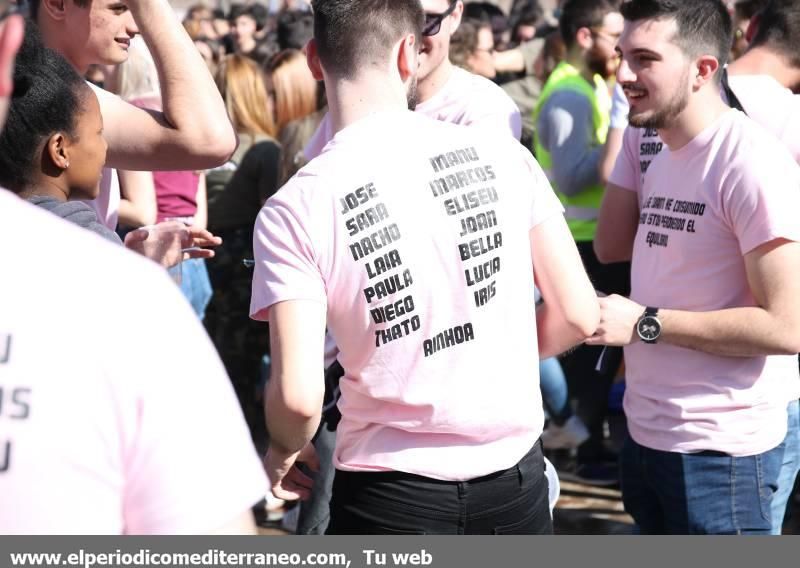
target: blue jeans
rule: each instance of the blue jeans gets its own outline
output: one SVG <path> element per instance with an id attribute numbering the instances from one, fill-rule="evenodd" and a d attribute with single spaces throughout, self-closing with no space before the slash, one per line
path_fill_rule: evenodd
<path id="1" fill-rule="evenodd" d="M 643 534 L 770 534 L 772 530 L 772 503 L 784 454 L 784 444 L 758 455 L 743 457 L 734 457 L 718 452 L 709 451 L 691 454 L 684 454 L 654 450 L 640 445 L 628 436 L 621 457 L 621 482 L 625 509 L 634 519 Z"/>
<path id="2" fill-rule="evenodd" d="M 788 501 L 795 483 L 800 467 L 800 402 L 794 401 L 788 405 L 788 426 L 787 433 L 784 443 L 785 448 L 783 462 L 777 484 L 777 488 L 772 503 L 772 534 L 780 536 Z"/>
<path id="3" fill-rule="evenodd" d="M 572 415 L 572 410 L 569 403 L 567 382 L 565 375 L 557 358 L 553 357 L 539 361 L 540 386 L 543 402 L 552 421 L 559 426 L 563 425 Z"/>
<path id="4" fill-rule="evenodd" d="M 189 259 L 182 262 L 181 291 L 192 306 L 199 319 L 202 321 L 205 315 L 206 308 L 211 298 L 212 290 L 210 281 L 204 259 Z"/>

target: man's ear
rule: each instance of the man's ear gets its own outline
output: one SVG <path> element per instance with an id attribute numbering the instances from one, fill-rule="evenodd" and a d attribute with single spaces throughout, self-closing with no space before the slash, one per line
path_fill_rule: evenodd
<path id="1" fill-rule="evenodd" d="M 40 0 L 40 4 L 39 13 L 46 13 L 51 20 L 61 21 L 66 18 L 67 6 L 68 2 L 71 2 L 75 0 Z"/>
<path id="2" fill-rule="evenodd" d="M 583 27 L 578 29 L 575 38 L 575 42 L 577 46 L 583 50 L 587 50 L 591 48 L 594 42 L 594 38 L 591 30 L 587 27 Z"/>
<path id="3" fill-rule="evenodd" d="M 306 46 L 306 53 L 307 63 L 312 75 L 316 81 L 322 81 L 323 77 L 322 68 L 319 60 L 316 40 L 312 38 Z"/>
<path id="4" fill-rule="evenodd" d="M 69 146 L 69 141 L 66 135 L 62 132 L 55 132 L 47 141 L 45 147 L 45 153 L 52 165 L 59 170 L 63 171 L 68 169 L 70 165 L 69 158 L 70 151 Z"/>
<path id="5" fill-rule="evenodd" d="M 749 21 L 747 29 L 745 35 L 745 39 L 748 44 L 751 43 L 757 32 L 759 27 L 761 18 L 760 14 L 755 14 Z"/>
<path id="6" fill-rule="evenodd" d="M 717 72 L 722 72 L 717 58 L 709 55 L 705 55 L 698 58 L 695 64 L 696 71 L 696 76 L 693 83 L 696 88 L 700 88 L 705 84 L 713 80 Z"/>
<path id="7" fill-rule="evenodd" d="M 397 65 L 401 80 L 404 84 L 409 78 L 417 73 L 419 62 L 418 54 L 419 50 L 417 39 L 415 34 L 409 34 L 401 40 L 398 52 L 397 61 Z"/>
<path id="8" fill-rule="evenodd" d="M 460 26 L 462 19 L 464 6 L 462 1 L 459 1 L 456 7 L 449 17 L 451 18 L 451 22 L 450 35 L 454 34 Z"/>

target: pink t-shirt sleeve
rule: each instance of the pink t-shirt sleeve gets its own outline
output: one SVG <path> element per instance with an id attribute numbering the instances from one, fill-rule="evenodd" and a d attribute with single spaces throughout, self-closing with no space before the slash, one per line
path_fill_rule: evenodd
<path id="1" fill-rule="evenodd" d="M 251 317 L 258 320 L 268 320 L 268 308 L 276 303 L 292 300 L 310 300 L 326 303 L 327 299 L 325 284 L 317 262 L 317 255 L 308 232 L 311 227 L 315 226 L 310 208 L 310 198 L 302 193 L 295 187 L 288 185 L 266 203 L 256 222 L 254 237 L 254 247 L 255 263 L 250 310 Z M 325 219 L 318 219 L 321 224 Z"/>
<path id="2" fill-rule="evenodd" d="M 785 239 L 793 241 L 800 241 L 800 226 L 797 222 L 796 213 L 800 208 L 800 169 L 787 152 L 781 150 L 780 160 L 774 156 L 759 160 L 757 155 L 748 154 L 739 179 L 723 185 L 720 197 L 722 201 L 721 206 L 726 219 L 730 224 L 739 241 L 739 246 L 742 254 L 747 254 L 761 245 L 776 239 Z M 774 167 L 776 160 L 784 163 L 782 167 Z M 757 154 L 759 144 L 753 144 L 754 154 Z M 770 151 L 774 154 L 775 147 L 771 146 Z M 788 199 L 794 206 L 787 206 Z"/>
<path id="3" fill-rule="evenodd" d="M 229 379 L 217 354 L 202 326 L 175 286 L 164 277 L 158 288 L 142 284 L 140 292 L 149 305 L 139 310 L 140 317 L 125 317 L 125 335 L 118 336 L 104 355 L 107 365 L 114 365 L 114 399 L 117 409 L 119 436 L 123 440 L 121 461 L 124 473 L 123 511 L 125 532 L 129 534 L 188 534 L 214 531 L 237 519 L 263 497 L 267 487 L 267 481 Z M 140 356 L 131 356 L 133 346 Z"/>
<path id="4" fill-rule="evenodd" d="M 627 127 L 624 132 L 622 148 L 619 153 L 612 172 L 609 178 L 609 183 L 630 191 L 639 191 L 640 187 L 640 168 L 637 149 L 640 137 L 640 129 L 631 127 Z"/>

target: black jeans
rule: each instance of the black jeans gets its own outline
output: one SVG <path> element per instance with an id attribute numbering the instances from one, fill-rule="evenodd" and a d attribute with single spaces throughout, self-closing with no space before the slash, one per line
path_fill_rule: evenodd
<path id="1" fill-rule="evenodd" d="M 509 469 L 465 482 L 442 481 L 400 472 L 354 472 L 336 471 L 331 506 L 331 520 L 327 534 L 388 534 L 407 535 L 430 534 L 552 534 L 552 523 L 548 503 L 548 487 L 539 441 L 517 464 Z"/>
<path id="2" fill-rule="evenodd" d="M 577 414 L 587 426 L 591 436 L 578 450 L 578 461 L 583 463 L 599 460 L 603 454 L 603 425 L 607 414 L 609 393 L 622 358 L 622 348 L 607 348 L 603 368 L 598 373 L 596 366 L 604 348 L 599 346 L 589 346 L 583 345 L 562 359 L 562 366 L 567 378 L 570 391 L 578 401 Z M 592 242 L 578 242 L 577 247 L 594 288 L 607 294 L 617 294 L 628 297 L 630 290 L 630 263 L 601 264 L 594 253 Z"/>

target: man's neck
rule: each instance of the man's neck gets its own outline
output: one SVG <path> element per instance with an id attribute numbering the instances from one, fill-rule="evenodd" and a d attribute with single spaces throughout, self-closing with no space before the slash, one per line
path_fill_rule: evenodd
<path id="1" fill-rule="evenodd" d="M 795 91 L 800 87 L 800 70 L 794 67 L 782 56 L 763 46 L 758 46 L 749 50 L 738 59 L 729 65 L 728 70 L 730 75 L 768 75 L 785 87 Z"/>
<path id="2" fill-rule="evenodd" d="M 255 39 L 251 37 L 251 38 L 244 39 L 238 44 L 238 48 L 240 52 L 244 54 L 248 54 L 253 51 L 257 47 L 257 43 Z"/>
<path id="3" fill-rule="evenodd" d="M 45 46 L 57 52 L 66 59 L 81 76 L 85 75 L 89 67 L 89 63 L 83 63 L 75 57 L 69 48 L 69 42 L 65 40 L 65 34 L 63 34 L 56 23 L 41 17 L 40 16 L 38 26 Z"/>
<path id="4" fill-rule="evenodd" d="M 388 111 L 400 111 L 408 109 L 408 102 L 405 93 L 400 89 L 396 88 L 395 80 L 377 73 L 370 75 L 364 74 L 356 80 L 346 80 L 331 78 L 326 78 L 326 88 L 329 109 L 335 133 L 359 121 L 372 115 Z"/>
<path id="5" fill-rule="evenodd" d="M 658 134 L 671 151 L 676 151 L 682 148 L 715 122 L 726 112 L 730 110 L 720 96 L 718 84 L 709 84 L 700 92 L 693 94 L 687 107 L 673 122 L 669 128 L 659 129 Z"/>
<path id="6" fill-rule="evenodd" d="M 418 102 L 423 103 L 429 100 L 441 91 L 450 79 L 454 71 L 454 67 L 448 58 L 443 61 L 440 65 L 427 76 L 419 81 L 417 88 Z"/>
<path id="7" fill-rule="evenodd" d="M 590 85 L 594 85 L 594 74 L 587 66 L 582 53 L 572 50 L 574 51 L 569 52 L 565 60 L 569 64 L 576 68 L 580 74 Z"/>

